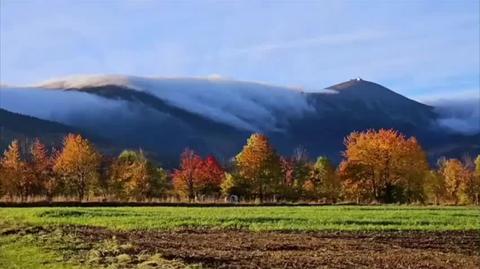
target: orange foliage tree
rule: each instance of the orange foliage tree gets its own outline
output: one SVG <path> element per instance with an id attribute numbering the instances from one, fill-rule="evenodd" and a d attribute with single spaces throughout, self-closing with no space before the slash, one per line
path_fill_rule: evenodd
<path id="1" fill-rule="evenodd" d="M 339 173 L 344 181 L 345 193 L 356 192 L 354 195 L 363 199 L 374 200 L 384 202 L 402 201 L 406 202 L 419 201 L 423 200 L 423 179 L 428 167 L 425 153 L 414 137 L 408 138 L 394 130 L 389 130 L 381 129 L 377 131 L 371 130 L 364 132 L 353 132 L 345 140 L 346 149 L 343 154 L 344 158 L 340 166 Z"/>
<path id="2" fill-rule="evenodd" d="M 11 198 L 18 195 L 22 201 L 25 201 L 31 190 L 31 185 L 30 178 L 27 171 L 28 166 L 21 158 L 20 148 L 18 140 L 13 140 L 8 149 L 4 153 L 1 163 L 3 174 L 1 181 L 3 186 L 4 192 L 7 195 Z"/>
<path id="3" fill-rule="evenodd" d="M 235 158 L 237 168 L 239 176 L 243 178 L 252 186 L 253 194 L 261 200 L 259 201 L 263 201 L 265 196 L 277 193 L 280 185 L 282 176 L 280 159 L 276 152 L 265 135 L 259 134 L 258 133 L 252 135 L 248 140 L 242 151 Z"/>
<path id="4" fill-rule="evenodd" d="M 166 188 L 167 174 L 162 168 L 156 166 L 148 160 L 142 151 L 127 151 L 122 152 L 117 159 L 113 163 L 110 170 L 110 180 L 108 188 L 113 195 L 121 199 L 131 199 L 140 200 L 148 198 L 157 198 L 161 196 Z"/>
<path id="5" fill-rule="evenodd" d="M 64 181 L 65 189 L 67 193 L 74 193 L 81 202 L 89 192 L 98 182 L 99 173 L 98 172 L 101 156 L 97 151 L 92 143 L 82 137 L 81 135 L 69 134 L 64 139 L 62 151 L 58 155 L 55 161 L 54 170 L 61 175 Z"/>
<path id="6" fill-rule="evenodd" d="M 468 198 L 466 192 L 468 187 L 468 183 L 473 174 L 464 166 L 462 162 L 456 159 L 448 159 L 441 163 L 440 171 L 443 177 L 444 177 L 446 193 L 448 197 L 454 204 L 458 204 L 460 201 L 464 201 Z"/>
<path id="7" fill-rule="evenodd" d="M 54 161 L 48 153 L 44 144 L 41 143 L 39 139 L 36 139 L 33 144 L 31 148 L 31 153 L 32 157 L 31 166 L 33 176 L 38 187 L 37 194 L 45 194 L 49 202 L 52 199 L 58 184 L 55 174 L 53 170 L 53 161 Z"/>

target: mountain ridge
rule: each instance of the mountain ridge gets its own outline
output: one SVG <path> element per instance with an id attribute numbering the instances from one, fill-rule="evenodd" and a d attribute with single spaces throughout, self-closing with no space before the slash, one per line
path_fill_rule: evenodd
<path id="1" fill-rule="evenodd" d="M 85 86 L 80 88 L 42 88 L 2 89 L 3 107 L 8 110 L 70 125 L 114 141 L 118 147 L 141 148 L 154 153 L 156 159 L 173 161 L 184 148 L 189 147 L 203 154 L 213 154 L 226 161 L 240 150 L 245 141 L 252 132 L 266 133 L 282 154 L 290 154 L 295 147 L 302 146 L 308 149 L 313 156 L 326 155 L 337 161 L 341 158 L 344 137 L 351 132 L 369 129 L 390 128 L 396 129 L 408 136 L 416 136 L 432 154 L 453 152 L 456 145 L 476 151 L 476 145 L 470 146 L 474 140 L 461 136 L 451 136 L 436 123 L 439 115 L 429 106 L 403 96 L 379 84 L 363 80 L 352 80 L 330 86 L 323 92 L 301 92 L 289 88 L 253 83 L 239 83 L 230 80 L 184 79 L 138 79 L 132 87 L 122 78 L 111 85 L 111 81 L 96 81 L 92 84 L 78 83 L 57 83 L 56 86 Z"/>

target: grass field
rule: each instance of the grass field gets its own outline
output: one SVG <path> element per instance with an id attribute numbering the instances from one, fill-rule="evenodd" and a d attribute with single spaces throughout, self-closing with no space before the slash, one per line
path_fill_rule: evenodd
<path id="1" fill-rule="evenodd" d="M 147 229 L 213 228 L 224 229 L 244 229 L 256 231 L 276 231 L 280 230 L 299 231 L 340 230 L 418 230 L 435 231 L 458 230 L 480 230 L 480 207 L 421 207 L 399 206 L 325 206 L 323 207 L 230 207 L 226 208 L 150 207 L 91 208 L 0 208 L 1 221 L 13 224 L 23 223 L 37 225 L 63 225 L 67 224 L 95 226 L 118 230 Z"/>
<path id="2" fill-rule="evenodd" d="M 0 208 L 0 268 L 151 268 L 274 268 L 287 266 L 291 268 L 345 267 L 368 268 L 400 267 L 447 268 L 473 268 L 480 263 L 480 207 L 354 206 L 286 207 L 260 207 L 50 207 L 28 208 Z"/>

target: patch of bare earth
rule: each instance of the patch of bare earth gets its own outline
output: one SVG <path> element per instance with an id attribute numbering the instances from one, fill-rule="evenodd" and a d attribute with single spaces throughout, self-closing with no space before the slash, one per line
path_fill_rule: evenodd
<path id="1" fill-rule="evenodd" d="M 402 232 L 327 232 L 305 233 L 261 232 L 205 230 L 163 231 L 144 231 L 116 232 L 88 227 L 74 227 L 76 235 L 87 241 L 94 241 L 115 237 L 119 242 L 132 244 L 134 248 L 133 252 L 145 252 L 160 253 L 164 258 L 181 260 L 187 263 L 199 263 L 208 268 L 480 268 L 480 233 L 475 231 L 463 232 L 420 232 L 416 231 Z"/>

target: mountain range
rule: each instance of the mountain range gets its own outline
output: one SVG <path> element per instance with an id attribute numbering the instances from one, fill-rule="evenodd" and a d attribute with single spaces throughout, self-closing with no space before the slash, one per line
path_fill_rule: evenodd
<path id="1" fill-rule="evenodd" d="M 326 155 L 336 161 L 340 161 L 344 137 L 353 131 L 383 128 L 394 128 L 408 136 L 415 136 L 422 143 L 432 161 L 441 156 L 460 157 L 464 154 L 480 154 L 480 132 L 464 134 L 440 125 L 441 116 L 435 108 L 405 97 L 378 84 L 360 79 L 354 79 L 317 91 L 304 91 L 300 89 L 269 85 L 261 83 L 228 80 L 219 78 L 146 78 L 130 76 L 100 75 L 96 76 L 81 76 L 49 81 L 30 87 L 2 87 L 0 94 L 0 124 L 2 128 L 2 142 L 0 146 L 5 147 L 7 140 L 16 137 L 31 139 L 38 136 L 52 144 L 59 143 L 61 135 L 71 132 L 81 133 L 90 138 L 104 151 L 114 154 L 124 148 L 142 148 L 154 158 L 169 166 L 175 165 L 181 151 L 187 146 L 203 154 L 214 154 L 224 162 L 234 156 L 242 147 L 252 132 L 266 133 L 280 152 L 287 155 L 299 146 L 308 150 L 310 156 Z"/>

